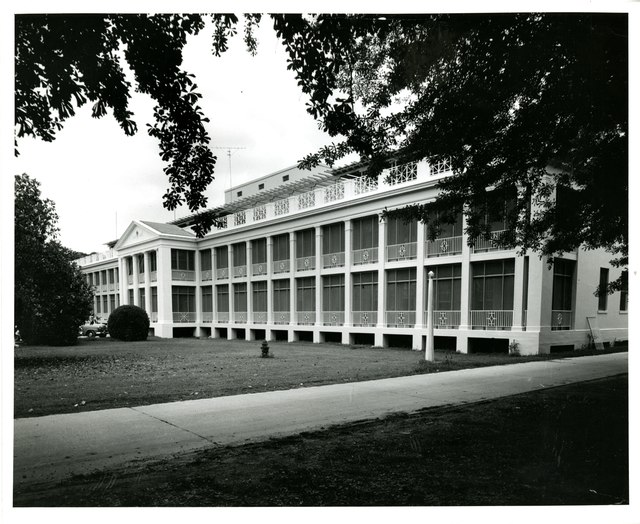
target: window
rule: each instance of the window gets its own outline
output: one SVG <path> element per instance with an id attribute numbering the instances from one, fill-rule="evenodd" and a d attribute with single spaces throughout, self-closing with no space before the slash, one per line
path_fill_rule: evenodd
<path id="1" fill-rule="evenodd" d="M 427 268 L 427 276 L 429 271 L 433 271 L 434 292 L 433 309 L 440 311 L 456 311 L 460 310 L 461 294 L 461 264 L 452 264 L 450 265 L 438 265 L 433 267 Z M 428 297 L 425 300 L 425 311 L 428 306 Z M 428 292 L 429 279 L 427 277 L 426 282 Z"/>
<path id="2" fill-rule="evenodd" d="M 501 231 L 508 228 L 509 216 L 516 210 L 516 204 L 517 192 L 515 188 L 504 188 L 506 189 L 489 191 L 486 194 L 486 200 L 484 214 L 484 224 L 489 224 L 489 231 Z"/>
<path id="3" fill-rule="evenodd" d="M 233 286 L 234 290 L 234 312 L 247 312 L 247 286 L 245 282 L 240 284 L 236 284 Z"/>
<path id="4" fill-rule="evenodd" d="M 242 193 L 243 195 L 242 191 L 238 191 L 237 193 L 237 197 L 242 197 Z"/>
<path id="5" fill-rule="evenodd" d="M 258 185 L 258 190 L 263 190 L 264 188 L 264 183 L 262 183 Z"/>
<path id="6" fill-rule="evenodd" d="M 472 263 L 472 310 L 513 310 L 514 284 L 514 259 L 501 260 Z"/>
<path id="7" fill-rule="evenodd" d="M 104 295 L 102 298 L 103 307 L 103 311 L 105 314 L 108 313 L 108 296 Z M 143 307 L 142 305 L 141 307 Z"/>
<path id="8" fill-rule="evenodd" d="M 378 305 L 378 275 L 374 272 L 368 272 L 364 273 L 353 273 L 352 311 L 377 311 Z"/>
<path id="9" fill-rule="evenodd" d="M 116 295 L 112 294 L 110 296 L 109 294 L 110 310 L 112 311 L 117 308 L 116 303 Z"/>
<path id="10" fill-rule="evenodd" d="M 130 276 L 134 275 L 133 274 L 133 261 L 132 257 L 127 257 L 126 262 L 127 260 L 126 266 L 127 264 L 127 274 Z M 97 281 L 96 284 L 97 286 Z"/>
<path id="11" fill-rule="evenodd" d="M 195 288 L 186 286 L 172 286 L 172 309 L 174 313 L 191 313 L 196 311 L 195 300 Z"/>
<path id="12" fill-rule="evenodd" d="M 246 247 L 245 243 L 239 243 L 232 246 L 233 261 L 234 267 L 242 266 L 246 266 Z"/>
<path id="13" fill-rule="evenodd" d="M 102 285 L 106 285 L 107 283 L 107 274 L 106 270 L 102 270 L 104 271 L 101 271 L 101 281 Z"/>
<path id="14" fill-rule="evenodd" d="M 609 272 L 608 268 L 600 268 L 600 275 L 598 293 L 598 311 L 606 311 L 608 303 L 608 295 L 607 290 L 609 279 Z"/>
<path id="15" fill-rule="evenodd" d="M 115 283 L 118 283 L 119 281 L 119 269 L 117 268 L 115 268 Z"/>
<path id="16" fill-rule="evenodd" d="M 200 266 L 201 271 L 210 271 L 212 268 L 211 250 L 207 249 L 200 252 L 200 262 L 201 268 Z"/>
<path id="17" fill-rule="evenodd" d="M 554 259 L 553 270 L 554 272 L 553 277 L 552 310 L 565 311 L 572 311 L 573 280 L 575 261 L 560 259 Z"/>
<path id="18" fill-rule="evenodd" d="M 296 280 L 297 286 L 297 311 L 315 311 L 315 300 L 316 296 L 315 281 L 315 277 L 309 277 L 305 278 L 300 278 Z"/>
<path id="19" fill-rule="evenodd" d="M 216 248 L 216 268 L 221 269 L 228 268 L 228 246 L 224 246 Z"/>
<path id="20" fill-rule="evenodd" d="M 322 302 L 323 311 L 344 311 L 344 296 L 345 276 L 341 274 L 337 275 L 323 276 L 323 304 Z"/>
<path id="21" fill-rule="evenodd" d="M 352 242 L 353 250 L 357 250 L 378 247 L 378 242 L 379 220 L 377 215 L 372 216 L 359 219 L 353 221 L 352 238 Z"/>
<path id="22" fill-rule="evenodd" d="M 151 312 L 157 313 L 158 309 L 158 296 L 157 287 L 152 287 L 151 290 Z"/>
<path id="23" fill-rule="evenodd" d="M 261 282 L 254 282 L 252 285 L 253 289 L 253 293 L 252 300 L 253 298 L 252 307 L 254 312 L 267 312 L 267 284 L 266 280 Z"/>
<path id="24" fill-rule="evenodd" d="M 187 271 L 193 271 L 195 266 L 195 260 L 194 251 L 183 250 L 175 249 L 171 249 L 171 266 L 172 270 Z"/>
<path id="25" fill-rule="evenodd" d="M 138 254 L 137 257 L 138 266 L 138 270 L 139 274 L 143 274 L 144 272 L 144 254 Z"/>
<path id="26" fill-rule="evenodd" d="M 109 284 L 113 284 L 114 282 L 114 269 L 109 269 L 107 274 L 108 276 L 108 282 Z"/>
<path id="27" fill-rule="evenodd" d="M 266 263 L 267 257 L 266 237 L 252 241 L 252 264 Z"/>
<path id="28" fill-rule="evenodd" d="M 387 246 L 416 242 L 417 240 L 417 221 L 414 220 L 406 223 L 400 218 L 394 217 L 389 217 L 387 223 Z"/>
<path id="29" fill-rule="evenodd" d="M 225 284 L 216 286 L 216 304 L 218 312 L 229 312 L 229 286 Z"/>
<path id="30" fill-rule="evenodd" d="M 624 270 L 621 275 L 622 285 L 620 293 L 620 311 L 627 311 L 628 299 L 628 271 Z"/>
<path id="31" fill-rule="evenodd" d="M 150 252 L 149 253 L 149 267 L 150 265 L 149 271 L 153 272 L 157 271 L 157 255 L 156 251 L 152 251 Z"/>
<path id="32" fill-rule="evenodd" d="M 284 183 L 285 182 L 289 181 L 289 175 L 283 175 L 282 179 Z"/>
<path id="33" fill-rule="evenodd" d="M 305 230 L 296 232 L 296 254 L 297 258 L 300 258 L 315 255 L 315 230 L 313 228 Z"/>
<path id="34" fill-rule="evenodd" d="M 145 290 L 144 288 L 140 288 L 139 291 L 139 307 L 143 309 L 146 309 L 145 304 Z"/>
<path id="35" fill-rule="evenodd" d="M 460 236 L 463 234 L 462 227 L 462 213 L 457 213 L 453 224 L 441 222 L 436 233 L 435 238 L 448 238 Z M 428 232 L 431 233 L 435 228 L 435 224 L 439 218 L 437 213 L 429 214 L 429 223 Z"/>
<path id="36" fill-rule="evenodd" d="M 322 228 L 323 235 L 322 239 L 323 245 L 323 254 L 331 254 L 344 252 L 344 223 L 337 223 L 335 224 L 327 225 Z"/>
<path id="37" fill-rule="evenodd" d="M 128 292 L 128 304 L 130 305 L 134 305 L 134 291 L 133 289 L 129 289 Z"/>
<path id="38" fill-rule="evenodd" d="M 387 311 L 415 311 L 416 299 L 416 268 L 403 268 L 405 269 L 387 270 Z"/>
<path id="39" fill-rule="evenodd" d="M 97 297 L 96 300 L 96 312 L 97 314 L 101 314 L 101 302 L 100 297 Z"/>
<path id="40" fill-rule="evenodd" d="M 203 286 L 201 290 L 202 296 L 202 312 L 213 312 L 213 305 L 212 286 Z"/>
<path id="41" fill-rule="evenodd" d="M 290 282 L 287 278 L 282 280 L 273 280 L 273 311 L 278 312 L 290 312 Z"/>
<path id="42" fill-rule="evenodd" d="M 278 235 L 273 237 L 273 261 L 289 260 L 290 256 L 289 249 L 290 244 L 289 241 L 289 235 L 285 233 L 286 234 Z"/>

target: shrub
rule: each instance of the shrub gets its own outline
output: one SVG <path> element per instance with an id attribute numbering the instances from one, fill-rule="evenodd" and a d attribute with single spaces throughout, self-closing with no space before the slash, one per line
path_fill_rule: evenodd
<path id="1" fill-rule="evenodd" d="M 114 310 L 110 315 L 108 321 L 108 330 L 111 337 L 125 341 L 139 341 L 147 339 L 150 323 L 148 315 L 142 308 L 131 305 L 122 305 Z"/>

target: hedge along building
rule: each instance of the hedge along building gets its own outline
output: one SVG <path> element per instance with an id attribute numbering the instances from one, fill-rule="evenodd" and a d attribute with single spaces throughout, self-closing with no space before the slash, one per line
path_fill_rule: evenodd
<path id="1" fill-rule="evenodd" d="M 455 224 L 445 227 L 435 241 L 428 240 L 425 224 L 381 217 L 381 211 L 434 200 L 439 179 L 452 174 L 447 163 L 431 165 L 424 161 L 392 166 L 375 181 L 362 175 L 358 164 L 335 170 L 320 167 L 310 172 L 289 168 L 227 190 L 224 206 L 211 211 L 222 217 L 224 225 L 198 240 L 192 231 L 193 216 L 166 224 L 134 220 L 108 252 L 77 260 L 95 290 L 95 315 L 105 317 L 121 303 L 140 305 L 149 313 L 152 333 L 161 337 L 188 336 L 372 344 L 377 346 L 408 345 L 417 350 L 425 346 L 428 274 L 434 272 L 434 301 L 433 322 L 437 346 L 468 352 L 488 347 L 505 350 L 514 341 L 522 354 L 546 353 L 557 348 L 579 348 L 588 343 L 594 328 L 605 343 L 627 338 L 627 291 L 595 297 L 595 286 L 617 278 L 621 271 L 609 264 L 610 255 L 603 250 L 567 252 L 550 267 L 533 252 L 522 256 L 499 242 L 506 224 L 494 221 L 490 240 L 479 239 L 469 248 L 462 213 Z"/>

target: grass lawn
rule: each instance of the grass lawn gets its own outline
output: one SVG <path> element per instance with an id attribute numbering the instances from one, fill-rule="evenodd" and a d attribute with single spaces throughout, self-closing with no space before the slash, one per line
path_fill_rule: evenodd
<path id="1" fill-rule="evenodd" d="M 398 416 L 244 446 L 217 448 L 145 465 L 131 465 L 125 469 L 72 478 L 62 484 L 14 494 L 14 506 L 385 506 L 613 504 L 628 504 L 628 383 L 625 375 L 462 406 L 427 410 L 413 415 Z"/>
<path id="2" fill-rule="evenodd" d="M 122 342 L 109 338 L 92 340 L 80 339 L 78 346 L 66 347 L 29 346 L 15 349 L 14 414 L 15 418 L 121 407 L 276 390 L 452 370 L 473 367 L 516 363 L 550 358 L 549 356 L 515 357 L 497 354 L 459 354 L 448 352 L 436 352 L 436 363 L 424 363 L 424 353 L 402 349 L 389 349 L 322 344 L 273 342 L 270 346 L 275 358 L 260 358 L 260 342 L 213 340 L 152 338 L 143 342 Z M 554 354 L 552 358 L 585 355 L 583 350 L 560 354 Z"/>

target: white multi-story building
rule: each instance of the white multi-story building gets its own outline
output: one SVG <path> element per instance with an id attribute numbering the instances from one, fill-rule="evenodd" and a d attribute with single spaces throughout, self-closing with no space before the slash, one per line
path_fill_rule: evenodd
<path id="1" fill-rule="evenodd" d="M 225 205 L 212 211 L 223 218 L 225 226 L 197 239 L 191 230 L 193 216 L 166 224 L 134 220 L 107 253 L 93 254 L 77 261 L 95 290 L 95 315 L 105 317 L 120 304 L 137 304 L 149 313 L 152 333 L 161 337 L 189 336 L 369 344 L 379 346 L 410 346 L 416 350 L 425 346 L 428 273 L 433 272 L 434 291 L 433 322 L 437 346 L 463 352 L 505 350 L 515 342 L 522 355 L 586 346 L 593 334 L 610 343 L 627 339 L 627 291 L 595 297 L 596 285 L 618 278 L 620 270 L 609 265 L 610 253 L 580 250 L 565 254 L 550 267 L 533 252 L 522 256 L 500 243 L 502 225 L 494 222 L 491 240 L 478 239 L 472 249 L 468 246 L 462 214 L 456 224 L 445 227 L 436 241 L 429 241 L 423 223 L 381 218 L 381 211 L 434 200 L 438 180 L 452 173 L 446 163 L 431 165 L 423 161 L 394 166 L 375 180 L 363 176 L 359 164 L 333 170 L 321 167 L 309 172 L 292 167 L 228 190 Z"/>

